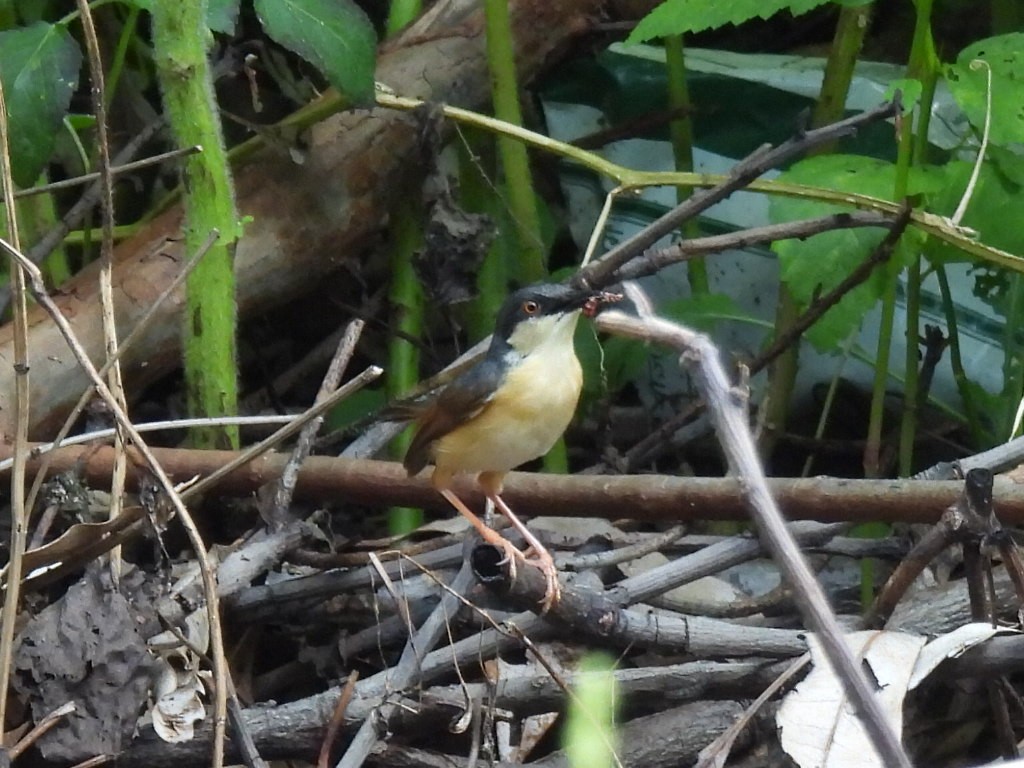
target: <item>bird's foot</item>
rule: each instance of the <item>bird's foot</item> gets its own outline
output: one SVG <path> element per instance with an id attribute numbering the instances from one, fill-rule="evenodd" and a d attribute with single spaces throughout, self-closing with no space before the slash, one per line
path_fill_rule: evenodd
<path id="1" fill-rule="evenodd" d="M 499 565 L 508 563 L 509 579 L 514 580 L 517 574 L 517 559 L 541 570 L 545 577 L 546 587 L 544 596 L 540 602 L 541 610 L 541 615 L 545 614 L 559 601 L 561 593 L 557 567 L 551 554 L 543 547 L 539 551 L 533 547 L 529 547 L 525 553 L 519 549 L 507 539 L 496 532 L 490 531 L 493 536 L 484 536 L 485 540 L 502 551 L 504 555 Z"/>
<path id="2" fill-rule="evenodd" d="M 523 559 L 528 563 L 540 569 L 545 576 L 546 584 L 545 594 L 540 603 L 541 610 L 540 615 L 546 614 L 552 607 L 558 603 L 561 597 L 561 591 L 557 568 L 553 556 L 545 549 Z"/>

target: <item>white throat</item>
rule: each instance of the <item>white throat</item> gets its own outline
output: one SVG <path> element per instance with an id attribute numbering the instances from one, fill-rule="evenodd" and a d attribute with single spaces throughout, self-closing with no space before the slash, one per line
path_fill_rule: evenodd
<path id="1" fill-rule="evenodd" d="M 579 310 L 527 319 L 517 324 L 508 340 L 515 354 L 523 358 L 539 353 L 543 355 L 560 354 L 574 355 L 574 333 L 580 314 Z"/>

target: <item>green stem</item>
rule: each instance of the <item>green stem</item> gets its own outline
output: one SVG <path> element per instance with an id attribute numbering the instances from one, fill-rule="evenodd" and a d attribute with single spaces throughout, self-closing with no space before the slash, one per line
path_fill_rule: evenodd
<path id="1" fill-rule="evenodd" d="M 508 194 L 509 206 L 514 223 L 520 254 L 518 265 L 520 279 L 527 283 L 542 281 L 546 275 L 545 256 L 536 201 L 526 148 L 523 144 L 500 134 L 497 143 Z M 521 126 L 522 121 L 507 0 L 484 0 L 485 15 L 487 58 L 492 80 L 492 97 L 496 117 L 509 124 Z"/>
<path id="2" fill-rule="evenodd" d="M 110 104 L 115 96 L 129 46 L 135 38 L 140 9 L 133 5 L 128 8 L 128 13 L 121 30 L 116 48 L 110 64 L 110 69 L 107 79 L 107 85 L 104 93 L 106 105 Z"/>
<path id="3" fill-rule="evenodd" d="M 421 0 L 391 0 L 385 30 L 387 39 L 395 36 L 418 16 L 421 11 Z"/>
<path id="4" fill-rule="evenodd" d="M 918 122 L 914 135 L 907 134 L 911 157 L 905 159 L 898 154 L 895 199 L 899 200 L 906 196 L 910 166 L 923 164 L 927 143 L 927 133 L 930 122 L 931 105 L 939 66 L 930 27 L 931 0 L 918 0 L 916 20 L 908 74 L 922 82 L 922 96 L 917 108 Z M 919 356 L 921 275 L 922 271 L 920 252 L 913 255 L 907 274 L 907 296 L 905 334 L 905 346 L 904 407 L 902 411 L 898 459 L 898 471 L 901 476 L 909 476 L 912 470 L 919 411 Z M 916 238 L 902 242 L 900 247 L 916 247 Z M 903 135 L 901 131 L 901 151 L 903 148 Z"/>
<path id="5" fill-rule="evenodd" d="M 391 217 L 393 240 L 391 252 L 389 298 L 394 332 L 389 342 L 389 363 L 386 387 L 388 398 L 394 400 L 413 389 L 419 380 L 420 356 L 418 347 L 408 339 L 422 337 L 424 322 L 424 297 L 414 270 L 414 258 L 423 241 L 423 229 L 419 213 L 411 206 L 400 204 L 393 209 Z M 392 37 L 413 20 L 420 12 L 420 0 L 392 0 L 387 21 L 387 35 Z M 402 535 L 418 528 L 424 521 L 423 511 L 415 508 L 393 507 L 388 511 L 388 524 L 391 535 Z M 412 440 L 412 429 L 406 429 L 392 441 L 392 450 L 396 456 L 404 456 Z"/>
<path id="6" fill-rule="evenodd" d="M 867 438 L 864 457 L 865 474 L 869 477 L 878 477 L 881 472 L 881 451 L 885 395 L 888 378 L 895 312 L 898 275 L 890 271 L 882 303 L 882 314 L 877 351 Z M 905 412 L 911 412 L 909 416 L 905 415 L 901 424 L 900 469 L 912 463 L 912 439 L 916 425 L 917 383 L 918 317 L 907 312 L 907 362 L 913 358 L 913 364 L 906 368 L 904 378 Z M 928 56 L 934 57 L 934 50 L 931 44 L 930 23 L 931 0 L 917 0 L 914 36 L 908 64 L 908 76 L 922 76 L 929 70 Z M 907 194 L 909 170 L 914 156 L 912 120 L 902 120 L 898 140 L 894 201 L 902 200 Z M 908 278 L 908 296 L 919 290 L 912 282 L 920 279 L 920 270 L 911 269 Z M 902 242 L 897 249 L 897 255 L 906 247 Z M 905 437 L 910 434 L 909 447 Z M 901 263 L 898 256 L 894 263 Z"/>
<path id="7" fill-rule="evenodd" d="M 686 77 L 684 43 L 682 35 L 672 35 L 665 38 L 664 43 L 665 50 L 668 105 L 672 112 L 681 111 L 680 115 L 672 119 L 669 124 L 670 136 L 676 171 L 694 171 L 693 157 L 694 137 L 691 104 Z M 707 296 L 710 292 L 707 265 L 705 259 L 695 259 L 687 262 L 691 296 Z M 697 220 L 689 220 L 682 231 L 683 238 L 699 237 L 699 226 Z M 680 204 L 691 195 L 685 187 L 677 187 L 677 200 Z"/>
<path id="8" fill-rule="evenodd" d="M 493 176 L 494 160 L 493 144 L 487 135 L 475 128 L 468 127 L 460 131 L 462 141 L 458 142 L 459 196 L 460 205 L 467 211 L 491 216 L 495 220 L 500 218 L 500 201 L 490 180 Z M 508 283 L 507 266 L 507 246 L 505 240 L 499 237 L 492 241 L 485 254 L 476 279 L 477 295 L 470 304 L 467 316 L 467 327 L 470 341 L 474 343 L 481 340 L 492 332 L 496 315 L 505 297 Z"/>
<path id="9" fill-rule="evenodd" d="M 399 205 L 393 210 L 392 221 L 393 242 L 391 252 L 389 299 L 394 332 L 389 342 L 389 363 L 386 387 L 389 400 L 395 400 L 415 387 L 419 379 L 420 350 L 409 339 L 422 337 L 424 304 L 423 295 L 413 268 L 413 258 L 422 241 L 422 227 L 417 213 L 408 207 Z M 395 507 L 389 510 L 388 520 L 391 533 L 397 535 L 406 533 L 420 526 L 423 521 L 423 513 L 419 509 Z M 392 442 L 392 449 L 397 456 L 404 456 L 411 440 L 411 430 L 405 430 Z"/>
<path id="10" fill-rule="evenodd" d="M 155 63 L 169 122 L 179 146 L 203 146 L 204 152 L 190 156 L 184 161 L 185 215 L 185 241 L 187 258 L 198 251 L 211 232 L 218 231 L 220 236 L 187 281 L 184 333 L 184 366 L 189 416 L 228 416 L 237 414 L 237 381 L 235 339 L 237 315 L 233 263 L 234 249 L 240 230 L 206 49 L 211 37 L 205 21 L 206 3 L 201 0 L 181 0 L 177 3 L 154 3 L 152 17 Z M 197 447 L 238 448 L 237 427 L 196 429 L 190 438 Z"/>
<path id="11" fill-rule="evenodd" d="M 969 385 L 969 380 L 963 362 L 959 340 L 957 313 L 944 264 L 937 264 L 934 269 L 939 285 L 947 328 L 951 368 L 963 404 L 974 445 L 980 447 L 986 444 L 983 426 L 979 416 L 974 396 Z"/>

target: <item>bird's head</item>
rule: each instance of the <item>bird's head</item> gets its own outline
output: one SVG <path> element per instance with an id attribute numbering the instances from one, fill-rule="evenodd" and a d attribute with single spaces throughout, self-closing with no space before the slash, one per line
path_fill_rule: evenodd
<path id="1" fill-rule="evenodd" d="M 576 323 L 582 311 L 592 315 L 599 304 L 609 301 L 610 294 L 573 288 L 562 284 L 541 283 L 523 288 L 511 293 L 500 309 L 495 327 L 493 344 L 501 348 L 510 348 L 520 355 L 525 356 L 548 344 L 571 344 Z"/>

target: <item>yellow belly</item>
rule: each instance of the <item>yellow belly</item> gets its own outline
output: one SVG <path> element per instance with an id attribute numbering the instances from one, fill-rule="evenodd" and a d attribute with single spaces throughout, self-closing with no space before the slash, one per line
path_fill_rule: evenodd
<path id="1" fill-rule="evenodd" d="M 547 453 L 569 425 L 575 411 L 582 385 L 582 371 L 574 353 L 560 360 L 544 359 L 544 356 L 528 357 L 508 375 L 504 384 L 494 398 L 478 416 L 438 440 L 433 449 L 435 466 L 443 473 L 468 472 L 505 472 Z"/>

